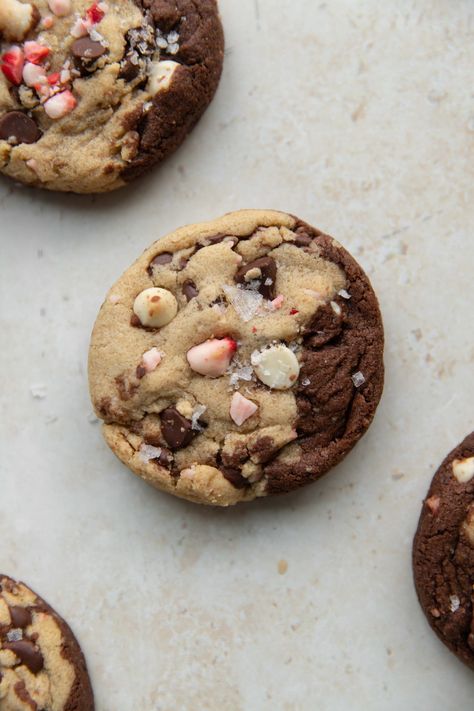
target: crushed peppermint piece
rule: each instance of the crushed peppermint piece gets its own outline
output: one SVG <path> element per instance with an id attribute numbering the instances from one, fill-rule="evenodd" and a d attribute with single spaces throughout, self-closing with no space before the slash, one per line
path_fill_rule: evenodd
<path id="1" fill-rule="evenodd" d="M 162 453 L 162 449 L 159 447 L 155 447 L 151 445 L 145 444 L 140 445 L 139 453 L 140 459 L 146 464 L 155 459 L 159 459 Z"/>
<path id="2" fill-rule="evenodd" d="M 267 286 L 271 286 L 273 284 L 273 280 L 270 278 L 266 278 L 264 282 L 264 285 Z"/>
<path id="3" fill-rule="evenodd" d="M 334 301 L 331 301 L 330 303 L 331 307 L 336 315 L 340 316 L 342 312 L 342 310 L 338 303 Z"/>
<path id="4" fill-rule="evenodd" d="M 168 53 L 172 55 L 176 55 L 179 51 L 179 44 L 175 43 L 168 45 Z"/>
<path id="5" fill-rule="evenodd" d="M 282 308 L 284 301 L 284 296 L 280 294 L 276 298 L 271 301 L 269 301 L 267 305 L 268 309 L 272 311 L 274 310 L 278 310 Z"/>
<path id="6" fill-rule="evenodd" d="M 458 596 L 456 595 L 451 595 L 449 599 L 450 599 L 450 609 L 453 613 L 457 611 L 460 607 L 460 600 Z"/>
<path id="7" fill-rule="evenodd" d="M 302 386 L 306 387 L 311 384 L 311 383 L 310 379 L 306 377 L 306 378 L 303 379 L 301 383 L 302 385 Z"/>
<path id="8" fill-rule="evenodd" d="M 200 417 L 202 416 L 207 409 L 207 407 L 203 405 L 198 405 L 194 408 L 191 419 L 192 425 L 192 430 L 197 431 L 202 431 L 203 429 L 202 425 L 199 422 Z"/>
<path id="9" fill-rule="evenodd" d="M 65 90 L 55 95 L 47 100 L 44 105 L 46 114 L 52 119 L 55 120 L 59 119 L 65 116 L 73 110 L 77 103 L 75 98 L 69 90 Z"/>
<path id="10" fill-rule="evenodd" d="M 16 628 L 7 632 L 6 636 L 8 641 L 11 642 L 15 642 L 19 641 L 23 639 L 23 630 L 20 628 Z"/>
<path id="11" fill-rule="evenodd" d="M 156 347 L 154 347 L 144 353 L 142 357 L 142 365 L 146 373 L 150 373 L 154 371 L 158 366 L 161 362 L 163 355 Z"/>
<path id="12" fill-rule="evenodd" d="M 338 295 L 347 300 L 351 299 L 351 295 L 344 289 L 342 289 L 338 291 Z"/>
<path id="13" fill-rule="evenodd" d="M 144 103 L 142 109 L 144 113 L 148 112 L 152 107 L 153 105 L 154 104 L 150 101 Z"/>
<path id="14" fill-rule="evenodd" d="M 358 371 L 351 376 L 354 386 L 357 388 L 361 387 L 365 382 L 365 377 L 362 373 L 362 372 Z"/>
<path id="15" fill-rule="evenodd" d="M 258 407 L 255 403 L 241 395 L 239 392 L 235 392 L 232 398 L 229 414 L 235 424 L 239 427 L 257 411 Z"/>
<path id="16" fill-rule="evenodd" d="M 237 314 L 245 323 L 255 317 L 262 306 L 263 302 L 263 296 L 257 291 L 253 291 L 249 289 L 244 289 L 238 286 L 239 287 L 224 285 L 223 289 L 226 295 L 229 299 Z"/>

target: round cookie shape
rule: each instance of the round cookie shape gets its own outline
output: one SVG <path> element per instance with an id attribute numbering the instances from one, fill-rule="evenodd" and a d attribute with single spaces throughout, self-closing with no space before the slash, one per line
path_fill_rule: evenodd
<path id="1" fill-rule="evenodd" d="M 383 389 L 383 327 L 376 297 L 363 270 L 338 242 L 293 216 L 281 212 L 252 210 L 231 213 L 216 221 L 184 227 L 154 243 L 112 287 L 100 311 L 92 335 L 89 358 L 90 395 L 97 415 L 104 421 L 103 434 L 111 449 L 132 471 L 157 488 L 194 502 L 225 506 L 273 494 L 289 492 L 317 479 L 344 458 L 371 424 Z M 165 290 L 173 295 L 178 307 L 173 319 L 157 329 L 139 323 L 134 308 L 137 296 L 151 289 Z"/>
<path id="2" fill-rule="evenodd" d="M 94 711 L 94 700 L 85 660 L 76 638 L 66 622 L 43 600 L 23 583 L 15 581 L 5 575 L 0 575 L 0 708 L 5 710 L 28 711 L 35 709 L 46 711 Z"/>
<path id="3" fill-rule="evenodd" d="M 0 0 L 0 172 L 26 184 L 51 190 L 81 193 L 100 193 L 120 188 L 168 156 L 183 142 L 211 101 L 217 88 L 223 66 L 224 38 L 216 0 Z"/>
<path id="4" fill-rule="evenodd" d="M 413 545 L 413 565 L 415 585 L 420 603 L 430 625 L 442 642 L 463 662 L 474 669 L 474 432 L 447 456 L 434 476 L 422 509 Z"/>

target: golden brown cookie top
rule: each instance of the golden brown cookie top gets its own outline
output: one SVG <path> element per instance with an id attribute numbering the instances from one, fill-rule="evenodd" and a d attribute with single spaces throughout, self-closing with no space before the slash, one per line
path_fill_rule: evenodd
<path id="1" fill-rule="evenodd" d="M 17 582 L 6 576 L 0 574 L 0 711 L 93 711 L 94 706 L 92 692 L 83 655 L 71 630 L 52 608 L 23 583 Z"/>
<path id="2" fill-rule="evenodd" d="M 319 476 L 345 454 L 367 428 L 381 393 L 383 333 L 376 299 L 362 271 L 337 242 L 282 212 L 241 211 L 210 223 L 184 228 L 154 243 L 113 286 L 100 312 L 93 332 L 90 354 L 90 389 L 96 412 L 105 421 L 104 434 L 111 447 L 128 466 L 155 485 L 191 500 L 225 505 L 294 488 Z"/>
<path id="3" fill-rule="evenodd" d="M 0 171 L 22 182 L 54 190 L 81 192 L 100 192 L 114 189 L 143 172 L 177 147 L 205 109 L 215 91 L 222 67 L 223 37 L 215 0 L 188 0 L 144 2 L 133 0 L 3 0 L 0 9 Z"/>

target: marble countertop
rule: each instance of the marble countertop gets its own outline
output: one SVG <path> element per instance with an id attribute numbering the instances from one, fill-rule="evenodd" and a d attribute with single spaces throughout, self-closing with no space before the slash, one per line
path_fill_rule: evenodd
<path id="1" fill-rule="evenodd" d="M 410 566 L 411 543 L 423 498 L 435 469 L 451 448 L 473 429 L 474 95 L 472 86 L 474 6 L 471 0 L 297 0 L 221 0 L 227 39 L 226 68 L 217 98 L 186 144 L 155 173 L 124 191 L 107 196 L 81 197 L 40 193 L 0 180 L 0 278 L 2 333 L 0 391 L 2 414 L 0 522 L 0 571 L 25 580 L 61 612 L 79 635 L 91 673 L 99 711 L 427 711 L 472 709 L 474 678 L 433 636 L 416 601 Z M 90 330 L 108 286 L 151 241 L 180 225 L 213 217 L 240 207 L 272 207 L 290 211 L 337 237 L 359 260 L 370 276 L 381 301 L 387 336 L 385 393 L 372 429 L 345 462 L 321 482 L 289 496 L 222 511 L 197 507 L 156 492 L 125 470 L 104 445 L 88 399 L 86 364 Z"/>

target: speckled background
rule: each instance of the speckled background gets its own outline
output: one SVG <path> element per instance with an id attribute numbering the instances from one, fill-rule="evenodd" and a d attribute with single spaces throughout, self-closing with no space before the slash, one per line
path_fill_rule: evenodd
<path id="1" fill-rule="evenodd" d="M 423 496 L 440 461 L 474 426 L 474 286 L 474 89 L 473 0 L 221 0 L 228 43 L 224 78 L 214 104 L 182 149 L 152 176 L 115 195 L 82 198 L 39 193 L 0 180 L 0 297 L 2 320 L 0 387 L 2 417 L 0 519 L 0 570 L 29 582 L 69 620 L 87 653 L 99 711 L 425 711 L 472 709 L 474 678 L 431 634 L 416 601 L 410 569 L 410 546 Z M 108 286 L 150 241 L 181 224 L 209 218 L 239 207 L 273 207 L 291 211 L 337 237 L 361 260 L 379 294 L 387 333 L 385 394 L 371 431 L 343 465 L 318 484 L 289 496 L 226 511 L 200 509 L 153 491 L 123 468 L 107 449 L 90 414 L 86 375 L 87 346 L 93 321 Z"/>

